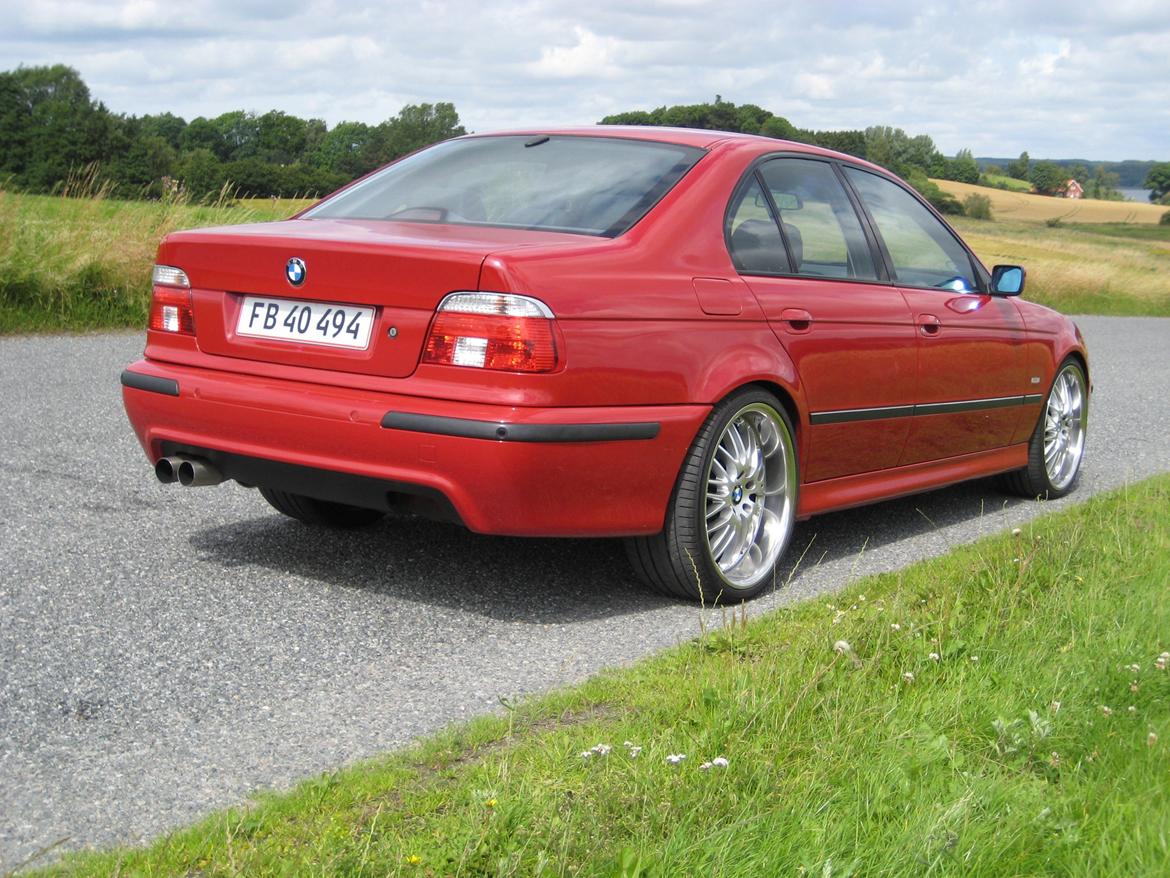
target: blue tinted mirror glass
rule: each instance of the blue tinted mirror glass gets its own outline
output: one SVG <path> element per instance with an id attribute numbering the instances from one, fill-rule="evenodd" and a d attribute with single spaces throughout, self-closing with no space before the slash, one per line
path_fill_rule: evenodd
<path id="1" fill-rule="evenodd" d="M 995 288 L 997 292 L 1008 294 L 1015 294 L 1021 291 L 1024 277 L 1022 269 L 1018 267 L 1008 267 L 997 273 Z"/>

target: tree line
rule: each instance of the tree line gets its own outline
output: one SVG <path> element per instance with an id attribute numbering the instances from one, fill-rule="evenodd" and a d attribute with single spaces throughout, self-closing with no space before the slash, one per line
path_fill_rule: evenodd
<path id="1" fill-rule="evenodd" d="M 79 169 L 90 168 L 89 175 L 120 197 L 159 197 L 169 188 L 180 188 L 197 200 L 228 191 L 244 196 L 308 196 L 328 193 L 357 177 L 423 146 L 466 133 L 453 103 L 411 104 L 381 123 L 342 122 L 330 128 L 321 119 L 304 119 L 274 110 L 261 114 L 237 110 L 212 118 L 198 117 L 188 121 L 169 112 L 139 116 L 113 113 L 93 97 L 77 71 L 62 64 L 0 72 L 0 182 L 33 192 L 57 192 Z M 983 167 L 968 148 L 944 157 L 930 137 L 887 126 L 835 131 L 798 128 L 785 118 L 754 104 L 734 104 L 717 95 L 714 102 L 618 113 L 601 119 L 601 125 L 658 125 L 744 132 L 817 145 L 869 160 L 904 177 L 943 212 L 962 213 L 964 206 L 929 180 L 935 178 L 1002 186 L 1003 176 L 1024 180 L 1042 194 L 1060 194 L 1070 178 L 1079 180 L 1089 197 L 1117 197 L 1118 175 L 1102 165 L 1093 170 L 1082 164 L 1067 168 L 1052 162 L 1032 162 L 1026 152 L 1003 167 Z M 1151 165 L 1146 184 L 1155 199 L 1166 197 L 1170 182 L 1170 163 Z"/>
<path id="2" fill-rule="evenodd" d="M 179 183 L 195 200 L 219 193 L 226 185 L 242 196 L 281 196 L 324 194 L 390 161 L 431 143 L 466 133 L 452 103 L 407 105 L 395 116 L 380 123 L 342 122 L 330 129 L 321 119 L 303 119 L 275 110 L 262 114 L 235 110 L 213 118 L 198 117 L 188 121 L 169 112 L 137 116 L 114 113 L 92 97 L 78 71 L 63 65 L 44 67 L 23 67 L 0 73 L 0 179 L 30 192 L 53 192 L 81 168 L 96 166 L 99 179 L 122 197 L 158 197 L 168 185 Z"/>

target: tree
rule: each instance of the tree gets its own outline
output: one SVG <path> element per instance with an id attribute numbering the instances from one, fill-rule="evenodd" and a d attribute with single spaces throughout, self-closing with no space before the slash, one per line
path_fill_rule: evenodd
<path id="1" fill-rule="evenodd" d="M 50 67 L 21 67 L 4 75 L 6 81 L 0 88 L 0 119 L 4 124 L 3 146 L 18 152 L 3 156 L 4 168 L 14 173 L 18 182 L 33 190 L 47 191 L 66 178 L 71 170 L 107 158 L 113 125 L 111 115 L 102 104 L 91 99 L 89 91 L 77 71 L 63 64 Z"/>
<path id="2" fill-rule="evenodd" d="M 1068 175 L 1057 165 L 1048 161 L 1042 161 L 1035 164 L 1031 171 L 1030 178 L 1033 187 L 1038 194 L 1052 196 L 1063 194 L 1067 185 Z"/>
<path id="3" fill-rule="evenodd" d="M 1030 180 L 1031 161 L 1027 151 L 1023 151 L 1015 161 L 1009 163 L 1006 170 L 1009 177 L 1022 180 Z"/>
<path id="4" fill-rule="evenodd" d="M 969 149 L 962 149 L 957 152 L 955 157 L 950 163 L 949 168 L 951 175 L 948 179 L 971 184 L 978 184 L 980 175 L 978 164 Z"/>
<path id="5" fill-rule="evenodd" d="M 351 179 L 366 173 L 377 165 L 367 166 L 363 157 L 372 138 L 372 129 L 368 125 L 358 122 L 341 122 L 323 136 L 310 157 L 310 161 L 315 165 L 346 176 Z"/>
<path id="6" fill-rule="evenodd" d="M 1147 174 L 1143 186 L 1151 190 L 1149 197 L 1150 202 L 1158 202 L 1170 193 L 1170 161 L 1154 165 Z"/>
<path id="7" fill-rule="evenodd" d="M 209 149 L 202 147 L 184 153 L 176 173 L 192 197 L 196 199 L 202 199 L 220 192 L 225 181 L 224 170 L 217 156 Z"/>

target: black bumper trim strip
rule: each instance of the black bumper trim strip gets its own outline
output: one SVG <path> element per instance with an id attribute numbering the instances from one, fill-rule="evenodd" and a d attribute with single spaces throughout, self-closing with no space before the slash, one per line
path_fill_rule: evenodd
<path id="1" fill-rule="evenodd" d="M 811 413 L 809 417 L 810 426 L 892 418 L 926 416 L 931 415 L 975 411 L 1040 403 L 1044 397 L 1035 393 L 1024 396 L 1017 396 L 935 403 L 843 410 Z"/>
<path id="2" fill-rule="evenodd" d="M 397 412 L 385 413 L 380 424 L 383 428 L 450 436 L 501 441 L 552 443 L 645 440 L 656 438 L 660 430 L 660 424 L 656 422 L 583 424 L 519 424 Z"/>
<path id="3" fill-rule="evenodd" d="M 120 378 L 122 385 L 130 388 L 172 396 L 180 396 L 179 382 L 175 380 L 134 372 L 128 369 L 122 371 Z"/>

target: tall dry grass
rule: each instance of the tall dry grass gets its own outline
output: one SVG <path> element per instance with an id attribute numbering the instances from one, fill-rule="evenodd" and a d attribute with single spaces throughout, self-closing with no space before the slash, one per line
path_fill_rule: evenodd
<path id="1" fill-rule="evenodd" d="M 169 232 L 183 228 L 282 219 L 294 213 L 305 203 L 291 200 L 237 200 L 227 188 L 204 204 L 195 204 L 180 188 L 170 187 L 161 200 L 145 202 L 115 200 L 93 170 L 82 169 L 70 175 L 56 196 L 18 194 L 0 182 L 0 332 L 76 329 L 143 325 L 150 296 L 149 276 L 158 242 Z"/>
<path id="2" fill-rule="evenodd" d="M 1125 315 L 1170 315 L 1170 230 L 1163 227 L 1067 226 L 961 219 L 953 223 L 987 266 L 1003 263 L 1024 265 L 1027 270 L 1025 297 L 1068 312 Z"/>

